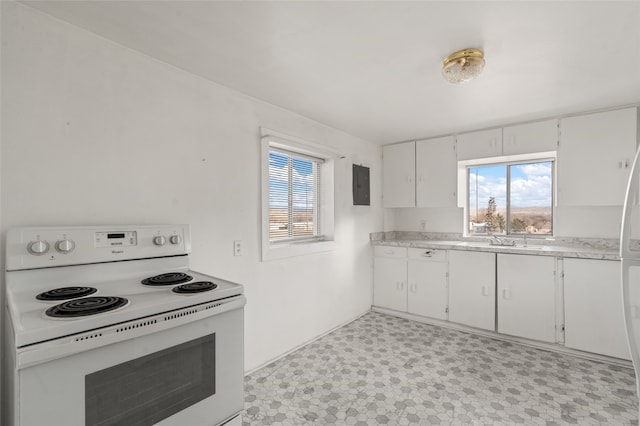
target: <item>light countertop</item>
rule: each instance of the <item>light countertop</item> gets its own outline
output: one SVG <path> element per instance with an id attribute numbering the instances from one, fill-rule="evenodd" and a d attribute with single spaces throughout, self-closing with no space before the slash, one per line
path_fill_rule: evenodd
<path id="1" fill-rule="evenodd" d="M 583 244 L 579 242 L 569 245 L 545 244 L 545 240 L 529 239 L 525 247 L 521 238 L 515 239 L 517 245 L 513 246 L 491 245 L 488 239 L 482 241 L 472 240 L 405 239 L 401 238 L 392 238 L 372 239 L 372 245 L 394 246 L 399 247 L 451 250 L 461 250 L 516 254 L 539 255 L 572 258 L 578 258 L 608 260 L 620 260 L 618 248 L 604 247 L 593 244 Z M 511 237 L 506 239 L 511 242 Z"/>

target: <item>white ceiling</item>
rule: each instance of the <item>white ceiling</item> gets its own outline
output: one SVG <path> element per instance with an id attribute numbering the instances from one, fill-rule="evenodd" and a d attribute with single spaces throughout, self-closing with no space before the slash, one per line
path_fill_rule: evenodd
<path id="1" fill-rule="evenodd" d="M 126 46 L 213 81 L 378 144 L 401 141 L 640 102 L 640 1 L 556 1 L 552 2 L 438 1 L 319 1 L 315 2 L 275 1 L 47 1 L 22 2 Z M 441 62 L 449 53 L 470 46 L 484 49 L 487 64 L 480 78 L 462 85 L 450 85 L 441 76 Z"/>

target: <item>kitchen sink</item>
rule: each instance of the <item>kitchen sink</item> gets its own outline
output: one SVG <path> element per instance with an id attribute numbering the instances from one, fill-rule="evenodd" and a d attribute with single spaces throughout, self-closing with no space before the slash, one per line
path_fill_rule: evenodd
<path id="1" fill-rule="evenodd" d="M 513 245 L 507 244 L 503 245 L 497 244 L 493 244 L 488 241 L 467 241 L 463 242 L 458 242 L 456 245 L 460 247 L 490 247 L 507 251 L 513 250 L 516 251 L 532 250 L 536 251 L 540 250 L 544 250 L 547 246 L 533 246 Z"/>

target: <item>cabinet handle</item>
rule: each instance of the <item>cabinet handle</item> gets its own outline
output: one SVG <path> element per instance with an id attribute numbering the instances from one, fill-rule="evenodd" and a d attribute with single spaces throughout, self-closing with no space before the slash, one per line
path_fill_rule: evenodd
<path id="1" fill-rule="evenodd" d="M 394 254 L 394 250 L 390 249 L 386 250 L 385 249 L 385 254 Z"/>
<path id="2" fill-rule="evenodd" d="M 511 298 L 510 288 L 509 290 L 509 288 L 504 288 L 503 291 L 503 299 L 508 300 L 512 299 Z"/>
<path id="3" fill-rule="evenodd" d="M 489 288 L 486 286 L 482 286 L 482 295 L 485 296 L 489 296 Z"/>
<path id="4" fill-rule="evenodd" d="M 432 250 L 428 250 L 422 255 L 425 257 L 431 257 L 433 256 L 433 252 Z"/>

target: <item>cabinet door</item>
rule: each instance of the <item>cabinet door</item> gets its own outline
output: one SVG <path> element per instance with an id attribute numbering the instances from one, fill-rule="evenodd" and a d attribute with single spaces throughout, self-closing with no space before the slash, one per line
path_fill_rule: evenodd
<path id="1" fill-rule="evenodd" d="M 554 119 L 544 121 L 506 127 L 503 130 L 503 155 L 512 155 L 554 151 L 558 149 L 558 119 Z"/>
<path id="2" fill-rule="evenodd" d="M 492 331 L 495 331 L 495 282 L 496 278 L 495 263 L 495 253 L 464 251 L 451 250 L 449 254 L 449 321 Z"/>
<path id="3" fill-rule="evenodd" d="M 447 320 L 447 303 L 448 299 L 447 282 L 447 272 L 448 266 L 446 262 L 442 262 L 425 260 L 415 260 L 409 259 L 408 264 L 408 312 L 415 314 L 443 320 Z"/>
<path id="4" fill-rule="evenodd" d="M 407 263 L 406 259 L 376 257 L 374 260 L 374 283 L 373 304 L 377 306 L 402 311 L 407 311 Z"/>
<path id="5" fill-rule="evenodd" d="M 497 274 L 498 332 L 514 336 L 555 343 L 556 327 L 555 317 L 556 313 L 555 257 L 545 256 L 497 254 Z"/>
<path id="6" fill-rule="evenodd" d="M 491 157 L 502 156 L 502 128 L 493 129 L 463 134 L 457 136 L 457 159 L 458 161 Z"/>
<path id="7" fill-rule="evenodd" d="M 558 154 L 558 204 L 562 206 L 577 205 L 589 206 L 604 205 L 622 205 L 624 198 L 630 167 L 635 154 L 637 133 L 637 108 L 622 109 L 561 119 L 561 130 Z"/>
<path id="8" fill-rule="evenodd" d="M 564 259 L 564 290 L 565 320 L 565 346 L 576 349 L 630 360 L 630 355 L 626 338 L 622 307 L 620 262 L 616 261 L 593 260 L 587 259 Z"/>
<path id="9" fill-rule="evenodd" d="M 416 202 L 418 207 L 457 207 L 456 193 L 457 185 L 457 163 L 455 147 L 455 138 L 450 136 L 440 138 L 418 141 L 416 143 Z"/>
<path id="10" fill-rule="evenodd" d="M 383 207 L 415 207 L 415 142 L 408 142 L 394 145 L 383 146 Z"/>

